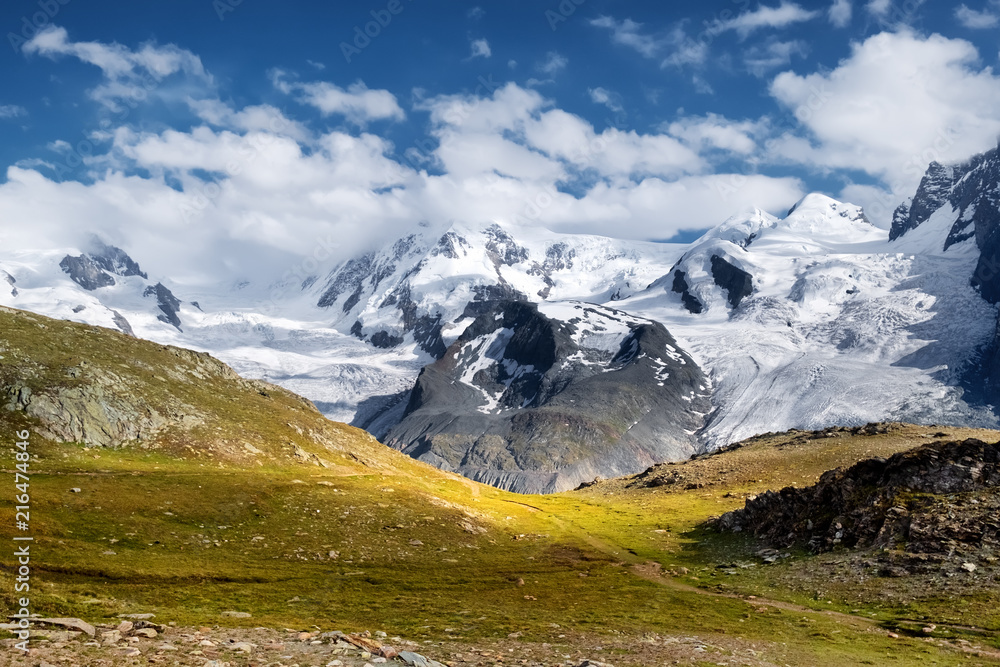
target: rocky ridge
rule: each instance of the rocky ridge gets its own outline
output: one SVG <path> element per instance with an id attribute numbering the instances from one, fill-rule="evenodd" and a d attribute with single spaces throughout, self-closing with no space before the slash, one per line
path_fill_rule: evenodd
<path id="1" fill-rule="evenodd" d="M 750 498 L 744 508 L 722 515 L 715 524 L 723 531 L 748 532 L 772 547 L 783 549 L 799 545 L 819 553 L 839 548 L 893 550 L 915 555 L 917 561 L 939 565 L 950 561 L 969 572 L 996 564 L 1000 539 L 1000 443 L 991 444 L 971 438 L 962 441 L 934 442 L 889 457 L 868 459 L 847 468 L 827 471 L 815 485 L 804 488 L 788 487 Z"/>

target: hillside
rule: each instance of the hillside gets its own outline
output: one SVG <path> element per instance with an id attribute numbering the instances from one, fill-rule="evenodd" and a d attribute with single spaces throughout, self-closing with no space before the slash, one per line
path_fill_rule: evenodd
<path id="1" fill-rule="evenodd" d="M 741 506 L 744 496 L 795 483 L 813 483 L 826 468 L 905 449 L 931 436 L 926 428 L 906 426 L 875 436 L 797 433 L 768 436 L 722 453 L 655 468 L 653 473 L 603 482 L 580 491 L 540 496 L 513 495 L 437 470 L 381 445 L 359 430 L 325 421 L 306 401 L 267 385 L 241 380 L 214 359 L 91 327 L 3 309 L 0 313 L 0 369 L 6 401 L 0 413 L 0 430 L 30 429 L 32 611 L 50 617 L 80 617 L 110 632 L 125 614 L 154 614 L 163 637 L 86 646 L 83 639 L 39 628 L 35 646 L 55 664 L 145 664 L 157 660 L 202 666 L 211 655 L 243 666 L 271 654 L 262 646 L 289 628 L 304 631 L 382 631 L 418 642 L 420 652 L 454 664 L 497 664 L 499 653 L 525 665 L 581 664 L 586 658 L 616 665 L 722 662 L 756 665 L 864 664 L 892 652 L 898 665 L 967 664 L 972 650 L 987 665 L 993 640 L 955 625 L 1000 630 L 995 594 L 973 591 L 960 607 L 940 599 L 923 607 L 949 634 L 936 634 L 933 642 L 889 636 L 911 612 L 905 602 L 847 596 L 811 599 L 788 574 L 799 564 L 814 572 L 806 556 L 777 566 L 727 570 L 735 553 L 756 560 L 743 538 L 716 534 L 702 527 L 707 518 Z M 335 638 L 282 639 L 303 666 L 357 658 L 339 654 Z M 227 635 L 262 645 L 248 659 L 221 645 L 213 649 L 185 643 L 203 626 L 222 643 Z M 11 569 L 4 568 L 0 581 L 4 610 L 15 611 Z M 673 468 L 692 477 L 684 484 L 643 484 Z M 990 432 L 948 429 L 949 438 L 994 437 Z M 80 442 L 73 427 L 106 439 L 103 444 Z M 0 508 L 0 519 L 13 526 L 14 505 Z M 179 653 L 162 648 L 164 641 L 182 647 Z"/>

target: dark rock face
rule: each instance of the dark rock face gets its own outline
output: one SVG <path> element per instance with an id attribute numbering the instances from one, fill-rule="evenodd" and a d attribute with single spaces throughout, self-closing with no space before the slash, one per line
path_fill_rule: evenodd
<path id="1" fill-rule="evenodd" d="M 130 336 L 135 337 L 134 332 L 128 320 L 117 311 L 112 309 L 114 323 L 122 332 Z"/>
<path id="2" fill-rule="evenodd" d="M 1000 147 L 974 157 L 964 164 L 944 166 L 934 162 L 930 165 L 913 199 L 897 208 L 889 238 L 894 239 L 916 228 L 943 207 L 950 206 L 954 213 L 955 221 L 944 243 L 944 249 L 973 238 L 980 253 L 970 282 L 987 302 L 994 304 L 1000 303 Z M 1000 326 L 993 340 L 981 353 L 978 362 L 965 372 L 963 383 L 969 397 L 996 406 L 1000 405 Z"/>
<path id="3" fill-rule="evenodd" d="M 174 326 L 180 330 L 181 325 L 181 321 L 178 315 L 181 303 L 162 283 L 158 283 L 154 286 L 147 287 L 143 294 L 143 297 L 156 296 L 158 306 L 161 312 L 157 319 Z"/>
<path id="4" fill-rule="evenodd" d="M 520 301 L 501 301 L 479 315 L 437 362 L 424 367 L 409 398 L 403 418 L 385 437 L 385 443 L 426 462 L 502 488 L 527 493 L 567 490 L 595 477 L 635 473 L 658 461 L 689 456 L 696 450 L 695 434 L 711 409 L 705 377 L 691 358 L 677 348 L 676 343 L 661 324 L 590 304 L 575 304 L 570 319 L 552 319 L 533 304 Z"/>
<path id="5" fill-rule="evenodd" d="M 123 250 L 114 246 L 108 246 L 98 241 L 96 250 L 88 254 L 98 266 L 109 273 L 124 277 L 138 276 L 148 280 L 148 275 L 140 269 L 139 265 Z"/>
<path id="6" fill-rule="evenodd" d="M 896 239 L 929 219 L 931 215 L 947 204 L 955 210 L 956 220 L 944 244 L 944 249 L 974 237 L 981 254 L 971 281 L 989 303 L 1000 303 L 1000 149 L 995 148 L 960 165 L 945 166 L 934 162 L 928 168 L 913 199 L 897 208 L 889 238 Z"/>
<path id="7" fill-rule="evenodd" d="M 67 256 L 60 262 L 60 266 L 75 282 L 88 291 L 92 291 L 101 287 L 112 286 L 116 284 L 113 275 L 123 277 L 138 276 L 144 279 L 148 277 L 146 273 L 142 272 L 138 264 L 123 250 L 113 246 L 109 246 L 100 241 L 95 239 L 93 243 L 95 249 L 91 252 L 77 257 Z"/>
<path id="8" fill-rule="evenodd" d="M 388 253 L 371 253 L 349 260 L 334 272 L 318 302 L 319 307 L 327 308 L 336 304 L 342 295 L 348 295 L 340 307 L 343 313 L 350 313 L 367 294 L 372 294 L 396 274 L 403 259 L 414 252 L 417 238 L 414 234 L 397 241 Z M 437 358 L 443 353 L 445 348 L 441 335 L 440 316 L 417 315 L 417 307 L 412 298 L 408 279 L 422 268 L 423 262 L 419 262 L 397 279 L 397 283 L 382 299 L 379 308 L 395 308 L 400 314 L 404 330 L 394 333 L 383 330 L 366 333 L 362 322 L 358 319 L 352 326 L 351 333 L 377 347 L 384 348 L 396 347 L 404 342 L 403 334 L 411 332 L 420 348 Z M 458 251 L 469 244 L 458 235 L 450 232 L 442 237 L 430 254 L 458 257 Z"/>
<path id="9" fill-rule="evenodd" d="M 778 492 L 770 491 L 746 502 L 745 508 L 723 515 L 716 524 L 723 530 L 745 530 L 773 546 L 808 545 L 813 551 L 827 551 L 838 546 L 903 548 L 909 552 L 949 557 L 983 551 L 995 552 L 1000 542 L 1000 443 L 989 444 L 973 439 L 957 442 L 931 443 L 886 459 L 876 458 L 860 462 L 847 470 L 839 469 L 826 472 L 816 485 L 806 488 L 787 487 Z"/>
<path id="10" fill-rule="evenodd" d="M 711 260 L 712 273 L 715 283 L 727 291 L 729 304 L 734 308 L 738 307 L 742 299 L 753 292 L 753 282 L 751 274 L 733 265 L 718 255 L 712 255 Z"/>
<path id="11" fill-rule="evenodd" d="M 81 255 L 77 257 L 67 256 L 61 260 L 60 265 L 64 272 L 68 274 L 72 280 L 86 290 L 91 291 L 104 287 L 116 285 L 114 278 L 106 272 L 88 255 Z"/>
<path id="12" fill-rule="evenodd" d="M 690 293 L 690 288 L 686 280 L 686 276 L 685 272 L 675 268 L 672 286 L 672 292 L 680 293 L 683 304 L 688 311 L 694 314 L 698 314 L 704 311 L 704 307 L 700 300 Z"/>
<path id="13" fill-rule="evenodd" d="M 893 240 L 926 221 L 938 209 L 950 201 L 953 187 L 963 174 L 962 168 L 948 167 L 932 161 L 921 181 L 915 195 L 911 200 L 900 205 L 894 213 L 889 238 Z"/>
<path id="14" fill-rule="evenodd" d="M 11 295 L 14 297 L 18 296 L 18 291 L 15 286 L 16 280 L 13 276 L 5 271 L 0 271 L 1 276 L 8 284 L 11 288 Z"/>

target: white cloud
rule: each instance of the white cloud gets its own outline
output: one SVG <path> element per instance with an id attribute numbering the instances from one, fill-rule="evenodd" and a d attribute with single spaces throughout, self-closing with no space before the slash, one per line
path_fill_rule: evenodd
<path id="1" fill-rule="evenodd" d="M 588 90 L 592 102 L 606 106 L 610 110 L 614 112 L 620 112 L 624 110 L 622 105 L 621 96 L 615 93 L 601 87 Z"/>
<path id="2" fill-rule="evenodd" d="M 643 33 L 641 24 L 627 18 L 621 21 L 609 16 L 602 16 L 591 21 L 591 25 L 611 30 L 612 42 L 629 47 L 645 57 L 652 59 L 660 59 L 662 67 L 678 67 L 702 65 L 707 61 L 710 49 L 709 44 L 710 40 L 689 37 L 681 23 L 668 32 L 659 36 Z"/>
<path id="3" fill-rule="evenodd" d="M 756 10 L 746 12 L 734 18 L 726 20 L 717 19 L 709 25 L 707 29 L 708 33 L 716 35 L 731 31 L 735 31 L 740 37 L 744 38 L 757 30 L 769 28 L 783 28 L 793 24 L 811 20 L 819 16 L 820 12 L 807 10 L 796 3 L 784 1 L 777 7 L 759 6 Z"/>
<path id="4" fill-rule="evenodd" d="M 981 68 L 976 48 L 969 42 L 935 35 L 926 38 L 904 30 L 898 33 L 880 33 L 853 47 L 852 54 L 831 71 L 802 76 L 788 71 L 775 77 L 770 92 L 797 117 L 807 135 L 785 134 L 770 146 L 774 156 L 824 169 L 858 169 L 881 179 L 899 200 L 911 193 L 931 160 L 956 161 L 995 146 L 1000 132 L 1000 79 L 989 67 Z"/>
<path id="5" fill-rule="evenodd" d="M 542 72 L 550 76 L 552 76 L 563 70 L 568 64 L 568 59 L 564 56 L 555 51 L 551 51 L 546 54 L 546 58 L 537 68 Z"/>
<path id="6" fill-rule="evenodd" d="M 479 57 L 488 58 L 492 56 L 492 51 L 488 42 L 485 38 L 471 41 L 471 58 Z"/>
<path id="7" fill-rule="evenodd" d="M 54 59 L 63 56 L 71 56 L 101 69 L 106 82 L 90 91 L 90 96 L 114 112 L 119 112 L 153 96 L 163 97 L 168 93 L 158 88 L 165 79 L 176 74 L 185 75 L 190 83 L 198 88 L 211 87 L 213 79 L 204 68 L 199 57 L 191 52 L 171 44 L 161 46 L 151 43 L 144 44 L 137 51 L 116 43 L 107 44 L 96 42 L 71 42 L 65 28 L 53 26 L 40 32 L 22 46 L 22 52 L 27 55 L 40 55 Z"/>
<path id="8" fill-rule="evenodd" d="M 27 109 L 18 105 L 0 105 L 0 119 L 6 119 L 15 118 L 28 115 Z"/>
<path id="9" fill-rule="evenodd" d="M 518 64 L 516 60 L 512 59 L 509 59 L 507 63 L 508 68 L 512 70 L 516 68 Z"/>
<path id="10" fill-rule="evenodd" d="M 278 70 L 272 74 L 276 89 L 323 113 L 343 116 L 357 125 L 329 131 L 302 119 L 316 115 L 293 104 L 232 106 L 214 97 L 182 97 L 202 125 L 153 131 L 123 125 L 109 129 L 79 183 L 42 176 L 68 154 L 69 142 L 52 142 L 51 161 L 22 161 L 0 186 L 0 206 L 6 222 L 0 228 L 0 245 L 12 248 L 82 244 L 94 232 L 128 250 L 152 275 L 168 277 L 192 290 L 248 278 L 264 286 L 322 246 L 333 263 L 403 232 L 420 219 L 441 227 L 453 221 L 520 221 L 564 231 L 604 233 L 627 238 L 669 238 L 679 230 L 709 227 L 752 203 L 778 212 L 803 195 L 798 179 L 728 174 L 717 165 L 749 158 L 758 149 L 760 129 L 755 123 L 712 116 L 681 118 L 671 127 L 646 132 L 609 128 L 599 131 L 586 119 L 564 110 L 537 91 L 515 85 L 482 81 L 484 93 L 428 97 L 417 91 L 417 108 L 429 113 L 429 137 L 420 137 L 419 159 L 408 159 L 408 150 L 360 127 L 369 120 L 405 117 L 394 95 L 357 84 L 343 88 L 328 82 L 301 82 Z M 612 90 L 593 88 L 591 99 L 612 109 L 622 105 Z M 526 218 L 526 207 L 543 195 L 552 203 Z M 106 58 L 100 56 L 110 72 L 127 72 Z"/>
<path id="11" fill-rule="evenodd" d="M 713 95 L 715 91 L 711 85 L 701 76 L 696 74 L 692 78 L 692 83 L 695 87 L 695 91 L 699 94 L 706 95 Z"/>
<path id="12" fill-rule="evenodd" d="M 793 55 L 804 56 L 808 54 L 808 46 L 802 40 L 786 41 L 772 41 L 765 44 L 752 47 L 744 53 L 744 62 L 748 71 L 761 78 L 771 70 L 789 65 Z"/>
<path id="13" fill-rule="evenodd" d="M 307 59 L 306 62 L 311 66 L 317 70 L 322 71 L 326 69 L 326 65 L 324 63 Z"/>
<path id="14" fill-rule="evenodd" d="M 678 26 L 671 33 L 668 39 L 669 43 L 667 47 L 670 51 L 669 55 L 661 62 L 661 67 L 681 67 L 691 65 L 697 66 L 706 62 L 709 54 L 709 44 L 707 40 L 693 39 L 688 36 L 682 27 Z"/>
<path id="15" fill-rule="evenodd" d="M 892 0 L 871 0 L 866 4 L 866 9 L 869 13 L 878 18 L 883 18 L 887 16 L 892 6 Z"/>
<path id="16" fill-rule="evenodd" d="M 609 16 L 603 16 L 591 20 L 591 25 L 610 30 L 612 35 L 612 42 L 629 47 L 646 57 L 654 58 L 663 46 L 662 40 L 641 33 L 642 24 L 627 18 L 620 22 Z"/>
<path id="17" fill-rule="evenodd" d="M 995 12 L 985 9 L 981 11 L 974 10 L 962 3 L 955 11 L 955 16 L 959 23 L 965 27 L 971 29 L 987 29 L 996 27 L 1000 22 L 1000 16 Z"/>
<path id="18" fill-rule="evenodd" d="M 853 12 L 852 0 L 834 0 L 828 11 L 828 18 L 831 24 L 838 28 L 842 28 L 846 27 L 850 24 Z"/>
<path id="19" fill-rule="evenodd" d="M 758 145 L 754 137 L 763 133 L 765 129 L 763 123 L 747 121 L 736 122 L 715 114 L 709 114 L 703 117 L 686 117 L 681 120 L 666 124 L 664 128 L 669 134 L 680 139 L 694 150 L 700 152 L 708 148 L 718 149 L 737 154 L 748 155 L 757 151 Z"/>
<path id="20" fill-rule="evenodd" d="M 328 82 L 313 82 L 303 83 L 286 81 L 284 72 L 277 70 L 272 73 L 272 82 L 277 89 L 286 94 L 296 94 L 299 101 L 316 108 L 324 115 L 342 115 L 348 120 L 360 125 L 375 120 L 401 120 L 405 118 L 405 114 L 392 93 L 383 89 L 370 89 L 361 81 L 352 84 L 345 89 Z"/>

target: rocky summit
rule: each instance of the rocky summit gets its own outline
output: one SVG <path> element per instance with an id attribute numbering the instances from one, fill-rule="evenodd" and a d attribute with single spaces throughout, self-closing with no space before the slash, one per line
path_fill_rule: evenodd
<path id="1" fill-rule="evenodd" d="M 660 460 L 686 457 L 697 451 L 697 433 L 711 409 L 708 380 L 693 359 L 681 350 L 663 325 L 610 308 L 584 303 L 532 304 L 521 301 L 494 302 L 469 325 L 441 359 L 422 370 L 401 422 L 390 430 L 384 442 L 420 460 L 505 489 L 526 493 L 562 491 L 600 475 L 634 473 Z"/>

